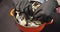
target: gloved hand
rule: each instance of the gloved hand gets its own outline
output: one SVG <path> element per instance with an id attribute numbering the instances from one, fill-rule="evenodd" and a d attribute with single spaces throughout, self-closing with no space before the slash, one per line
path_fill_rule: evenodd
<path id="1" fill-rule="evenodd" d="M 48 1 L 42 4 L 34 13 L 34 18 L 39 20 L 43 22 L 48 22 L 54 17 L 52 16 L 57 6 L 57 4 L 56 0 L 48 0 Z"/>
<path id="2" fill-rule="evenodd" d="M 30 2 L 29 5 L 25 7 L 23 12 L 24 12 L 27 18 L 28 20 L 29 18 L 29 17 L 33 15 L 32 6 L 32 4 Z"/>

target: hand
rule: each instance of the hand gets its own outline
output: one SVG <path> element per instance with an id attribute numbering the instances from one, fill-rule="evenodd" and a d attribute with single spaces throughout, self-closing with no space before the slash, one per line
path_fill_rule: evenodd
<path id="1" fill-rule="evenodd" d="M 53 1 L 50 0 L 42 4 L 42 6 L 37 9 L 34 13 L 34 18 L 40 20 L 44 22 L 48 22 L 49 19 L 49 21 L 54 17 L 52 16 L 57 6 L 57 2 L 55 0 Z"/>

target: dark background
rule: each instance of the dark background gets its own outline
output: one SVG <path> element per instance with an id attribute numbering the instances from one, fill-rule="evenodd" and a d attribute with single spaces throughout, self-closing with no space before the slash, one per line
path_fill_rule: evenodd
<path id="1" fill-rule="evenodd" d="M 10 10 L 13 8 L 13 2 L 10 0 L 2 0 L 2 2 L 0 4 L 0 32 L 20 32 L 20 31 L 17 27 L 15 23 L 15 22 L 14 18 L 9 15 Z"/>
<path id="2" fill-rule="evenodd" d="M 10 10 L 14 8 L 12 0 L 2 0 L 2 2 L 0 2 L 0 32 L 20 32 L 20 31 L 16 25 L 15 23 L 15 19 L 14 18 L 10 16 L 9 11 L 10 13 Z M 54 16 L 54 23 L 45 27 L 42 32 L 59 32 L 60 28 L 60 14 L 56 13 Z"/>

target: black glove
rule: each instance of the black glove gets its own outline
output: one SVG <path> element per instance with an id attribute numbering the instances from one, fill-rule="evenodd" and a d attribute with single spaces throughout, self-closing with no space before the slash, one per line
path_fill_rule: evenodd
<path id="1" fill-rule="evenodd" d="M 32 4 L 30 2 L 29 5 L 24 8 L 24 12 L 27 18 L 30 18 L 28 17 L 33 15 L 32 7 Z"/>
<path id="2" fill-rule="evenodd" d="M 55 8 L 56 10 L 57 2 L 54 0 L 48 0 L 48 1 L 42 4 L 43 5 L 39 7 L 34 13 L 34 18 L 42 21 L 43 22 L 48 22 L 53 18 L 52 14 L 53 15 Z"/>

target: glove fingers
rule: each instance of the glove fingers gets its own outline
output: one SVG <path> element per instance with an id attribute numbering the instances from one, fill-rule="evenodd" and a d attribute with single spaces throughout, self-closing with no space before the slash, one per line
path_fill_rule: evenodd
<path id="1" fill-rule="evenodd" d="M 36 10 L 35 9 L 34 14 L 36 14 L 40 11 L 42 11 L 42 6 L 41 6 Z"/>
<path id="2" fill-rule="evenodd" d="M 33 16 L 36 18 L 42 16 L 40 15 L 45 15 L 44 12 L 45 11 L 41 11 L 39 12 L 35 15 Z"/>
<path id="3" fill-rule="evenodd" d="M 38 21 L 39 19 L 42 23 L 46 22 L 47 23 L 51 21 L 53 19 L 49 16 L 44 15 L 38 18 Z"/>

